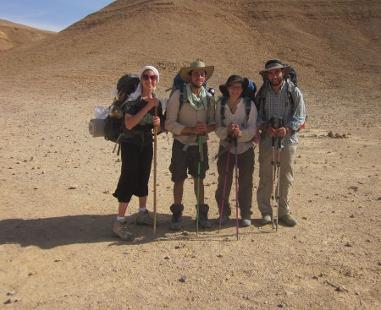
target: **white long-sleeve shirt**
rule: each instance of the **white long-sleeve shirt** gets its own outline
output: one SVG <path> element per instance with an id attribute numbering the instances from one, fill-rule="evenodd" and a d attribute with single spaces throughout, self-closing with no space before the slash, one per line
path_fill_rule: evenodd
<path id="1" fill-rule="evenodd" d="M 227 126 L 231 123 L 236 123 L 240 125 L 241 132 L 241 136 L 237 140 L 237 154 L 241 154 L 247 151 L 250 147 L 254 146 L 252 141 L 256 133 L 257 110 L 255 105 L 251 100 L 251 106 L 250 110 L 249 119 L 247 120 L 245 101 L 242 97 L 239 102 L 235 113 L 232 113 L 229 106 L 227 102 L 224 106 L 224 119 L 223 124 L 221 118 L 221 103 L 222 97 L 217 102 L 215 113 L 216 127 L 215 131 L 217 135 L 220 139 L 220 144 L 225 148 L 229 146 L 229 142 L 227 141 L 228 135 Z M 233 155 L 236 151 L 234 145 L 231 145 L 230 151 Z"/>

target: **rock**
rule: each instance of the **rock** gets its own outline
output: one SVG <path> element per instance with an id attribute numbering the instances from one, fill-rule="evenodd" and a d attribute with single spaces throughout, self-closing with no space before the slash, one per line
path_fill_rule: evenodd
<path id="1" fill-rule="evenodd" d="M 220 258 L 224 256 L 222 254 L 218 254 L 218 255 L 216 256 Z"/>
<path id="2" fill-rule="evenodd" d="M 348 290 L 343 286 L 339 286 L 337 287 L 336 287 L 335 291 L 340 292 L 348 292 Z"/>
<path id="3" fill-rule="evenodd" d="M 68 187 L 69 190 L 73 190 L 78 188 L 78 185 L 72 185 Z"/>
<path id="4" fill-rule="evenodd" d="M 347 247 L 352 247 L 352 244 L 349 242 L 347 242 L 343 245 Z"/>
<path id="5" fill-rule="evenodd" d="M 189 234 L 187 231 L 183 231 L 181 234 L 181 235 L 186 236 L 190 235 Z"/>
<path id="6" fill-rule="evenodd" d="M 6 302 L 5 300 L 3 304 L 10 304 L 12 302 L 11 299 L 7 299 Z"/>
<path id="7" fill-rule="evenodd" d="M 350 216 L 350 218 L 354 218 L 355 217 L 352 213 Z"/>
<path id="8" fill-rule="evenodd" d="M 169 256 L 165 256 L 164 258 L 165 260 L 169 260 L 171 258 Z"/>
<path id="9" fill-rule="evenodd" d="M 317 280 L 318 278 L 319 277 L 315 275 L 311 277 L 313 278 L 311 279 Z"/>
<path id="10" fill-rule="evenodd" d="M 185 283 L 187 281 L 187 277 L 185 276 L 181 276 L 179 280 L 179 282 Z"/>
<path id="11" fill-rule="evenodd" d="M 329 131 L 327 135 L 328 137 L 333 138 L 334 136 L 333 132 L 331 131 Z"/>
<path id="12" fill-rule="evenodd" d="M 277 307 L 279 308 L 283 308 L 285 306 L 282 304 L 278 304 Z"/>
<path id="13" fill-rule="evenodd" d="M 17 293 L 14 291 L 10 291 L 5 294 L 8 296 L 13 296 Z"/>

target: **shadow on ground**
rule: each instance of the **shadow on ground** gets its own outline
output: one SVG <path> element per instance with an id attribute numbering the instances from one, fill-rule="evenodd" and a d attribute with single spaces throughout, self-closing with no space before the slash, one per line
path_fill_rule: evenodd
<path id="1" fill-rule="evenodd" d="M 0 245 L 5 244 L 18 244 L 24 247 L 31 246 L 35 246 L 45 249 L 50 249 L 58 246 L 83 243 L 110 242 L 115 242 L 111 245 L 126 244 L 126 242 L 121 241 L 112 234 L 112 225 L 115 215 L 78 215 L 58 217 L 34 219 L 8 219 L 0 221 Z M 188 216 L 183 216 L 183 230 L 180 232 L 173 232 L 169 230 L 169 223 L 172 217 L 167 214 L 158 214 L 157 218 L 158 224 L 156 233 L 154 236 L 152 227 L 142 226 L 135 225 L 135 215 L 132 215 L 127 218 L 131 232 L 135 235 L 135 240 L 127 243 L 132 245 L 164 240 L 201 240 L 210 239 L 209 241 L 223 237 L 233 236 L 233 234 L 226 234 L 226 231 L 217 235 L 210 235 L 210 232 L 218 231 L 218 227 L 217 222 L 212 220 L 214 225 L 209 229 L 205 230 L 199 229 L 198 237 L 196 238 L 195 220 Z M 235 221 L 231 220 L 223 229 L 235 226 Z M 259 224 L 254 220 L 254 227 Z"/>

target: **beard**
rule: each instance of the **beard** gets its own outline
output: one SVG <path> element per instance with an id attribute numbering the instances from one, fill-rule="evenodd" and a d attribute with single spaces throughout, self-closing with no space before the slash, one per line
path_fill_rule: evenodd
<path id="1" fill-rule="evenodd" d="M 203 85 L 202 83 L 200 86 L 198 82 L 197 84 L 191 81 L 190 83 L 192 87 L 192 88 L 196 89 L 200 89 Z"/>

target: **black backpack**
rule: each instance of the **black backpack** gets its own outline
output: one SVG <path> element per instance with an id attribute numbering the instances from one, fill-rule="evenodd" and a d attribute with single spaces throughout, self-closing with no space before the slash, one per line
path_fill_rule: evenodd
<path id="1" fill-rule="evenodd" d="M 294 96 L 295 90 L 297 86 L 297 75 L 296 70 L 292 67 L 290 67 L 290 69 L 288 73 L 284 78 L 286 82 L 287 92 L 287 94 L 289 101 L 293 108 L 294 111 L 295 107 L 296 109 Z M 270 82 L 266 78 L 262 76 L 263 78 L 263 82 L 255 98 L 255 102 L 258 112 L 261 111 L 264 113 L 264 109 L 266 93 L 268 89 L 270 86 Z"/>
<path id="2" fill-rule="evenodd" d="M 138 76 L 131 74 L 125 74 L 118 80 L 117 84 L 117 88 L 118 94 L 109 108 L 109 113 L 105 120 L 104 125 L 104 136 L 106 140 L 118 143 L 123 133 L 124 127 L 124 108 L 126 104 L 128 104 L 127 100 L 129 95 L 136 91 L 140 81 Z"/>

